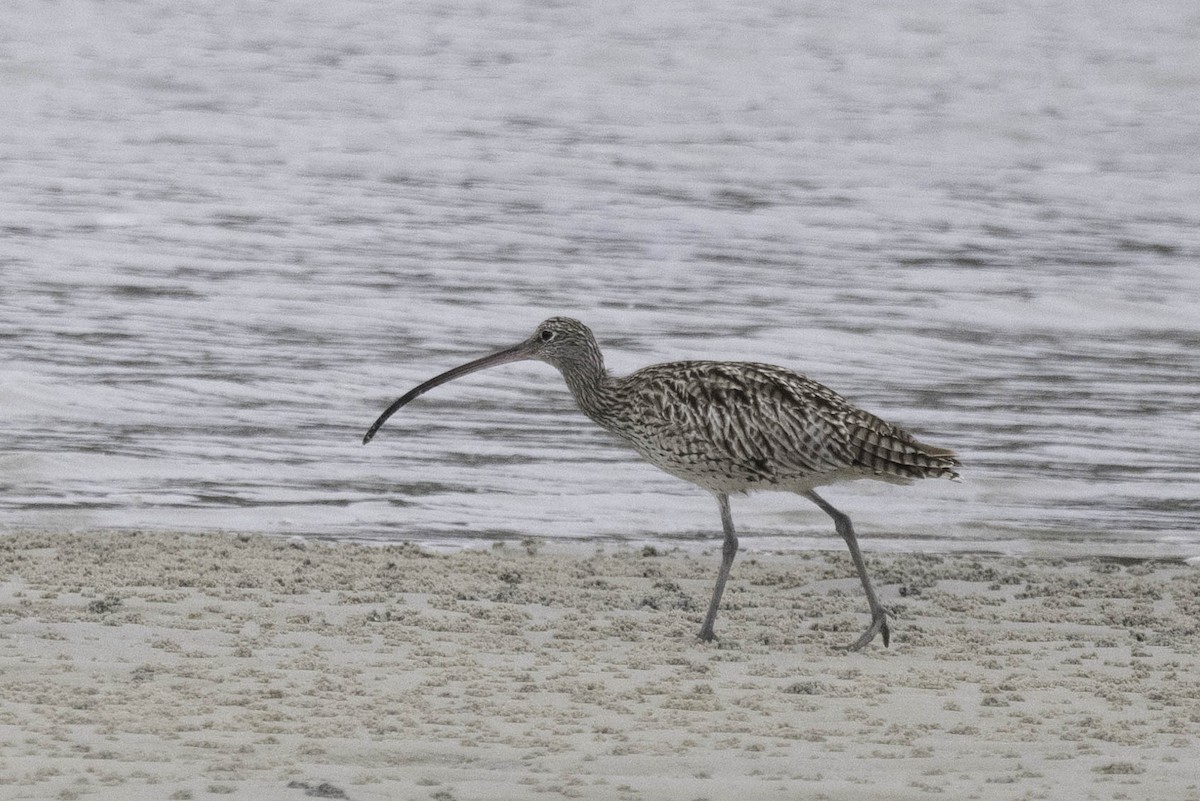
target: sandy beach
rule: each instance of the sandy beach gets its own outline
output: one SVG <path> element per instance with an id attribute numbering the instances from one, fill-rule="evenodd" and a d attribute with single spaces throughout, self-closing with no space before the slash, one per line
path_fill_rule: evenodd
<path id="1" fill-rule="evenodd" d="M 840 650 L 867 622 L 864 602 L 845 553 L 743 553 L 735 567 L 713 645 L 694 638 L 718 560 L 716 549 L 509 544 L 447 554 L 426 553 L 414 546 L 327 545 L 231 534 L 17 533 L 0 538 L 0 796 L 6 799 L 521 799 L 525 798 L 638 799 L 1200 799 L 1200 569 L 1176 562 L 1018 559 L 986 555 L 867 556 L 893 619 L 893 645 L 851 654 Z"/>

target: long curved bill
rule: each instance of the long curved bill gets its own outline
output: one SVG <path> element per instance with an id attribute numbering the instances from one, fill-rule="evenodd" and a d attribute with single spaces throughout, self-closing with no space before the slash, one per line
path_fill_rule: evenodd
<path id="1" fill-rule="evenodd" d="M 502 364 L 534 358 L 532 346 L 529 342 L 523 342 L 517 345 L 467 363 L 436 376 L 410 390 L 390 405 L 369 428 L 363 439 L 363 445 L 369 443 L 386 421 L 397 411 L 416 398 L 428 391 L 444 383 L 474 372 Z"/>

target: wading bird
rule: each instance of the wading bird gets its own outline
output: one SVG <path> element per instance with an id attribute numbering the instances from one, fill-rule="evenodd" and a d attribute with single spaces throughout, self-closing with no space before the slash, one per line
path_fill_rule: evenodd
<path id="1" fill-rule="evenodd" d="M 479 370 L 521 360 L 541 360 L 559 369 L 583 414 L 633 447 L 645 459 L 666 472 L 704 488 L 717 497 L 724 533 L 722 562 L 699 638 L 711 642 L 719 604 L 738 546 L 729 506 L 729 494 L 763 490 L 790 491 L 808 498 L 831 517 L 850 554 L 866 595 L 872 617 L 870 626 L 848 649 L 859 650 L 879 634 L 887 647 L 890 636 L 886 612 L 871 583 L 849 518 L 818 495 L 814 488 L 864 477 L 903 485 L 916 478 L 939 477 L 957 480 L 959 463 L 953 451 L 920 443 L 909 433 L 859 409 L 827 387 L 795 372 L 767 364 L 715 361 L 683 361 L 649 366 L 624 377 L 610 376 L 591 330 L 577 320 L 558 316 L 542 322 L 526 341 L 442 373 L 414 388 L 388 406 L 362 438 L 365 445 L 397 410 L 434 387 Z"/>

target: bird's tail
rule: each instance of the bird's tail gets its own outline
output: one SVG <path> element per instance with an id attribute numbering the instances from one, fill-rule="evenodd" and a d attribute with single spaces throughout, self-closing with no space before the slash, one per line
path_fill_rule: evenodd
<path id="1" fill-rule="evenodd" d="M 905 483 L 917 478 L 946 478 L 956 481 L 961 480 L 957 469 L 960 463 L 954 451 L 922 443 L 906 431 L 870 415 L 851 427 L 852 455 L 858 467 L 871 472 L 877 478 Z"/>

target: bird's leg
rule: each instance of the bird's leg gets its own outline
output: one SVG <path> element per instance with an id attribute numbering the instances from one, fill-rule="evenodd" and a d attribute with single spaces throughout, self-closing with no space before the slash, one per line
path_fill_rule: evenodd
<path id="1" fill-rule="evenodd" d="M 881 634 L 884 645 L 888 647 L 890 634 L 888 626 L 886 611 L 877 596 L 868 576 L 865 563 L 859 549 L 849 517 L 835 508 L 814 492 L 810 490 L 803 494 L 833 518 L 837 531 L 846 543 L 866 594 L 872 617 L 872 625 L 847 650 L 859 650 L 871 641 L 877 634 Z"/>
<path id="2" fill-rule="evenodd" d="M 724 540 L 721 565 L 708 610 L 705 621 L 699 634 L 700 639 L 706 642 L 712 641 L 715 637 L 713 628 L 717 614 L 719 603 L 738 548 L 738 543 L 731 516 L 727 494 L 722 493 L 716 495 L 720 508 L 724 534 Z"/>

